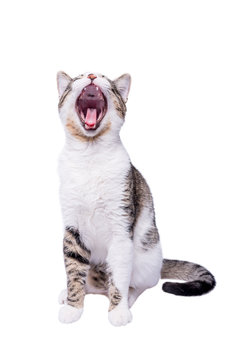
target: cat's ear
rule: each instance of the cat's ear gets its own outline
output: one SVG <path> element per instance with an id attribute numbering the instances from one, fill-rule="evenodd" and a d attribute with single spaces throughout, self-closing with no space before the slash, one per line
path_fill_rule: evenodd
<path id="1" fill-rule="evenodd" d="M 61 97 L 66 88 L 70 82 L 72 80 L 70 76 L 68 76 L 65 72 L 59 71 L 57 74 L 57 85 L 58 89 L 59 97 Z"/>
<path id="2" fill-rule="evenodd" d="M 123 74 L 123 75 L 114 80 L 114 82 L 125 103 L 127 102 L 128 98 L 128 96 L 131 84 L 131 76 L 128 74 Z"/>

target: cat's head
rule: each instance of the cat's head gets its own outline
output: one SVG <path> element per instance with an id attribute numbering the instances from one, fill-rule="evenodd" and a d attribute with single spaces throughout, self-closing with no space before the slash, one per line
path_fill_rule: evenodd
<path id="1" fill-rule="evenodd" d="M 58 72 L 57 76 L 57 80 L 59 96 L 59 114 L 68 134 L 79 140 L 86 141 L 97 138 L 106 133 L 118 134 L 124 121 L 126 110 L 126 104 L 131 82 L 131 78 L 129 74 L 125 74 L 113 81 L 98 73 L 86 73 L 74 78 L 72 78 L 63 72 Z"/>

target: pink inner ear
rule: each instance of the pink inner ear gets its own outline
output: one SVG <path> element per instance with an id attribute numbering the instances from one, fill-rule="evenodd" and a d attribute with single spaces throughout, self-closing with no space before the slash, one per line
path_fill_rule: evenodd
<path id="1" fill-rule="evenodd" d="M 118 90 L 125 102 L 126 101 L 127 101 L 128 94 L 130 89 L 131 79 L 131 78 L 128 74 L 124 75 L 115 80 L 115 83 Z"/>
<path id="2" fill-rule="evenodd" d="M 59 95 L 60 97 L 66 89 L 71 80 L 70 76 L 69 76 L 66 74 L 62 72 L 58 72 L 57 77 L 57 84 Z"/>

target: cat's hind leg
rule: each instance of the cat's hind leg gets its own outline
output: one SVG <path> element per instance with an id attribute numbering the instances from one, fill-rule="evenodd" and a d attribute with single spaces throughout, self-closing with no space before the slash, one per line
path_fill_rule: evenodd
<path id="1" fill-rule="evenodd" d="M 100 294 L 107 295 L 108 293 L 108 285 L 109 287 L 108 280 L 108 275 L 106 267 L 106 264 L 92 265 L 90 263 L 90 268 L 87 275 L 85 289 L 86 294 Z M 67 304 L 67 301 L 68 293 L 67 289 L 63 289 L 60 293 L 58 299 L 59 304 Z"/>
<path id="2" fill-rule="evenodd" d="M 129 289 L 129 293 L 128 300 L 129 308 L 131 308 L 137 299 L 145 290 L 146 289 L 134 288 L 130 287 Z"/>
<path id="3" fill-rule="evenodd" d="M 108 293 L 109 279 L 107 267 L 105 263 L 96 265 L 91 264 L 86 281 L 86 294 L 100 294 L 107 295 Z"/>
<path id="4" fill-rule="evenodd" d="M 160 243 L 157 243 L 151 248 L 146 249 L 146 248 L 137 247 L 134 249 L 133 266 L 130 285 L 128 301 L 130 308 L 134 304 L 137 299 L 145 290 L 155 286 L 158 282 L 160 278 L 160 274 L 162 265 L 162 255 Z"/>

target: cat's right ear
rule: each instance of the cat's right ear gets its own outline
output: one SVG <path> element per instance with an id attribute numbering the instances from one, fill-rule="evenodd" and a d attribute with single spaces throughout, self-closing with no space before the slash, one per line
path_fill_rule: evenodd
<path id="1" fill-rule="evenodd" d="M 122 97 L 124 102 L 126 103 L 128 99 L 128 95 L 130 88 L 131 82 L 131 78 L 130 74 L 126 74 L 128 73 L 124 74 L 118 78 L 114 80 L 114 82 L 119 92 Z"/>
<path id="2" fill-rule="evenodd" d="M 63 93 L 72 79 L 70 79 L 72 78 L 65 73 L 66 72 L 59 71 L 57 74 L 57 85 L 58 89 L 59 97 L 61 97 Z"/>

